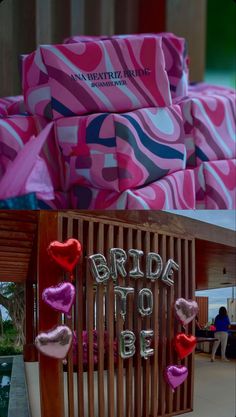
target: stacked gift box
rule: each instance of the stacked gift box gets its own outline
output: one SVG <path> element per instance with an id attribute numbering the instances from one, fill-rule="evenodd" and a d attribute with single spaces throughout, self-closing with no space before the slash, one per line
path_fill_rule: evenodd
<path id="1" fill-rule="evenodd" d="M 0 99 L 0 200 L 11 201 L 15 198 L 35 194 L 39 207 L 49 208 L 118 209 L 182 209 L 205 208 L 235 208 L 235 152 L 235 93 L 232 89 L 204 84 L 188 86 L 188 59 L 185 40 L 169 33 L 104 37 L 74 37 L 67 39 L 63 45 L 43 45 L 22 60 L 22 80 L 24 99 L 20 96 Z"/>

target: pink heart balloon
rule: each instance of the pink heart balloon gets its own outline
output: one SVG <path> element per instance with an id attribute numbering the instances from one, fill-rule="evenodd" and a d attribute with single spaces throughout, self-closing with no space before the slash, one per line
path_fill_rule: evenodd
<path id="1" fill-rule="evenodd" d="M 180 298 L 176 300 L 175 305 L 175 311 L 178 318 L 180 322 L 184 325 L 186 325 L 192 321 L 197 314 L 198 312 L 198 305 L 196 301 L 191 300 L 187 300 L 183 298 Z"/>
<path id="2" fill-rule="evenodd" d="M 38 335 L 35 340 L 35 344 L 38 350 L 42 353 L 48 356 L 58 359 L 63 359 L 66 357 L 69 350 L 71 346 L 72 342 L 73 335 L 71 330 L 68 326 L 61 325 L 52 330 L 47 332 L 43 332 Z"/>
<path id="3" fill-rule="evenodd" d="M 183 366 L 172 365 L 168 366 L 167 366 L 165 370 L 165 378 L 167 383 L 171 386 L 172 390 L 173 390 L 180 385 L 185 381 L 188 375 L 188 371 L 187 367 Z"/>
<path id="4" fill-rule="evenodd" d="M 74 303 L 75 299 L 75 288 L 72 284 L 68 282 L 63 282 L 65 283 L 60 283 L 59 285 L 50 287 L 45 289 L 42 294 L 42 298 L 48 305 L 54 309 L 63 313 L 67 314 L 70 312 L 71 308 Z"/>

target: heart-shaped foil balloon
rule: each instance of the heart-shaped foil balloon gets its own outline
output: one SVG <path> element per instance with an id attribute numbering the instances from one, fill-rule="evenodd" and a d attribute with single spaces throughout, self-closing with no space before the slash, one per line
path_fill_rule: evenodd
<path id="1" fill-rule="evenodd" d="M 78 240 L 71 238 L 64 243 L 63 243 L 56 241 L 51 242 L 51 243 L 48 248 L 48 252 L 52 259 L 59 265 L 66 270 L 70 272 L 72 272 L 80 257 L 82 252 L 81 244 Z"/>
<path id="2" fill-rule="evenodd" d="M 64 359 L 67 355 L 72 343 L 72 339 L 73 337 L 71 329 L 67 326 L 61 325 L 52 330 L 47 332 L 43 332 L 38 335 L 35 340 L 35 344 L 38 350 L 42 353 L 48 356 L 58 359 Z"/>
<path id="3" fill-rule="evenodd" d="M 68 282 L 63 282 L 65 283 L 60 283 L 59 285 L 50 287 L 45 289 L 42 294 L 42 299 L 51 307 L 56 310 L 66 314 L 68 315 L 75 300 L 75 286 Z"/>
<path id="4" fill-rule="evenodd" d="M 167 366 L 165 370 L 165 377 L 166 381 L 170 386 L 172 389 L 173 390 L 180 385 L 185 381 L 188 375 L 188 371 L 187 367 L 183 366 L 172 365 L 168 366 Z"/>
<path id="5" fill-rule="evenodd" d="M 183 333 L 180 333 L 176 335 L 174 339 L 174 346 L 178 354 L 178 357 L 181 359 L 185 358 L 187 356 L 192 353 L 196 346 L 196 337 L 192 335 L 187 335 Z"/>
<path id="6" fill-rule="evenodd" d="M 196 301 L 191 300 L 187 300 L 183 298 L 180 298 L 176 300 L 175 305 L 175 311 L 177 316 L 179 320 L 184 326 L 191 322 L 197 314 L 198 312 L 198 305 Z"/>

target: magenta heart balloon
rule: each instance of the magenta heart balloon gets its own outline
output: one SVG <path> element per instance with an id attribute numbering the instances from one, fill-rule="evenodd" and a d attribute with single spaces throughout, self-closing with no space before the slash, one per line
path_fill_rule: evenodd
<path id="1" fill-rule="evenodd" d="M 197 314 L 198 312 L 198 305 L 196 301 L 191 300 L 187 300 L 183 298 L 180 298 L 176 300 L 175 305 L 175 311 L 178 318 L 180 322 L 184 325 L 186 325 L 192 321 Z"/>
<path id="2" fill-rule="evenodd" d="M 65 283 L 60 283 L 59 285 L 50 287 L 45 289 L 42 294 L 42 297 L 45 302 L 51 307 L 56 310 L 60 311 L 63 313 L 68 314 L 70 311 L 73 304 L 75 300 L 75 288 L 72 284 L 68 282 L 63 282 Z"/>
<path id="3" fill-rule="evenodd" d="M 171 386 L 172 390 L 173 390 L 180 385 L 185 381 L 188 375 L 188 371 L 187 367 L 183 366 L 172 365 L 168 366 L 167 366 L 165 370 L 165 378 L 167 383 Z"/>
<path id="4" fill-rule="evenodd" d="M 38 335 L 35 340 L 35 344 L 38 350 L 42 353 L 48 356 L 59 359 L 64 359 L 67 355 L 72 343 L 73 334 L 69 327 L 62 325 L 51 330 L 47 332 L 43 332 Z"/>

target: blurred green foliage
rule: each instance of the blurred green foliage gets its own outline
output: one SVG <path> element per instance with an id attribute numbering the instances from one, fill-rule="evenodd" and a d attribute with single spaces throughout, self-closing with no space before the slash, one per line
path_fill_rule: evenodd
<path id="1" fill-rule="evenodd" d="M 17 332 L 13 325 L 11 320 L 5 320 L 3 323 L 3 335 L 0 339 L 0 356 L 14 355 L 22 353 L 22 349 L 14 345 L 17 334 Z"/>
<path id="2" fill-rule="evenodd" d="M 235 71 L 236 67 L 236 2 L 233 0 L 207 0 L 207 69 L 219 71 Z"/>

